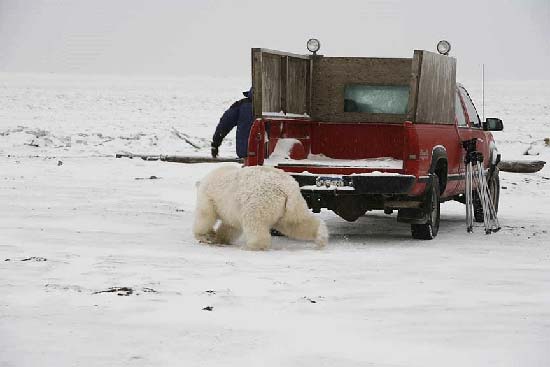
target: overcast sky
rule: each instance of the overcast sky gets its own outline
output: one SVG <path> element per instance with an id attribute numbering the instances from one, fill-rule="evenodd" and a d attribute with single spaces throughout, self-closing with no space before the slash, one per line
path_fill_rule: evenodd
<path id="1" fill-rule="evenodd" d="M 311 37 L 320 38 L 322 46 L 321 53 L 327 56 L 411 57 L 414 49 L 434 50 L 438 39 L 448 39 L 452 45 L 451 54 L 458 59 L 459 79 L 475 79 L 479 77 L 482 63 L 486 64 L 486 74 L 489 79 L 550 79 L 550 0 L 406 0 L 310 1 L 288 0 L 257 1 L 239 0 L 228 1 L 188 0 L 0 0 L 0 71 L 181 75 L 248 76 L 250 72 L 250 47 L 262 47 L 306 54 L 305 41 Z"/>

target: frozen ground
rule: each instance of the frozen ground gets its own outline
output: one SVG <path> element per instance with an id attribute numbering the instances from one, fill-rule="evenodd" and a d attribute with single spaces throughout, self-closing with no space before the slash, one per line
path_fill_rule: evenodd
<path id="1" fill-rule="evenodd" d="M 441 230 L 435 241 L 422 242 L 411 240 L 408 225 L 396 224 L 394 215 L 372 214 L 350 224 L 327 212 L 321 214 L 331 230 L 330 245 L 320 252 L 308 244 L 275 238 L 272 252 L 248 252 L 236 247 L 208 247 L 197 244 L 190 233 L 194 203 L 194 183 L 215 166 L 192 165 L 111 158 L 117 152 L 180 154 L 199 154 L 208 152 L 208 140 L 221 111 L 248 86 L 244 80 L 188 79 L 151 79 L 0 74 L 0 366 L 348 366 L 550 366 L 550 239 L 547 216 L 550 209 L 550 167 L 534 174 L 501 174 L 500 232 L 487 237 L 480 228 L 470 235 L 465 232 L 464 207 L 456 202 L 443 204 Z M 486 103 L 487 116 L 502 116 L 506 131 L 494 134 L 505 159 L 521 158 L 550 160 L 550 149 L 543 146 L 542 139 L 550 136 L 550 82 L 490 84 Z M 223 151 L 229 156 L 234 146 L 226 143 Z M 524 157 L 523 152 L 529 149 L 540 156 Z M 107 292 L 113 287 L 125 287 L 116 292 Z M 469 89 L 478 96 L 475 84 Z M 199 147 L 194 149 L 183 137 Z"/>

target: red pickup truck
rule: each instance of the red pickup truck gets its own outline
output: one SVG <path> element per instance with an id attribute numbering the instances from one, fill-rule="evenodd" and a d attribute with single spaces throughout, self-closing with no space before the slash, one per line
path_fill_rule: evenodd
<path id="1" fill-rule="evenodd" d="M 251 130 L 246 165 L 270 165 L 291 173 L 298 182 L 309 207 L 316 213 L 325 207 L 348 221 L 354 221 L 370 210 L 398 211 L 397 220 L 411 224 L 412 237 L 419 239 L 432 239 L 437 235 L 440 221 L 440 203 L 449 199 L 464 202 L 465 184 L 464 141 L 477 138 L 477 150 L 482 153 L 493 204 L 498 208 L 499 182 L 497 165 L 500 158 L 490 131 L 502 130 L 502 121 L 493 117 L 482 122 L 466 89 L 456 82 L 456 60 L 449 56 L 416 50 L 412 58 L 378 58 L 328 57 L 316 55 L 298 55 L 263 49 L 252 49 L 252 76 L 254 92 L 254 112 L 256 119 Z M 483 221 L 483 211 L 478 199 L 474 197 L 475 218 Z"/>

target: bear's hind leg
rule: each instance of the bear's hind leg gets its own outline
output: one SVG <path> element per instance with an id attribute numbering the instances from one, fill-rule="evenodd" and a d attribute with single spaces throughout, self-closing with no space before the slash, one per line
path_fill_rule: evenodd
<path id="1" fill-rule="evenodd" d="M 258 223 L 254 223 L 253 225 L 249 225 L 243 226 L 243 232 L 246 239 L 246 248 L 249 250 L 268 250 L 271 246 L 271 241 L 270 226 Z"/>
<path id="2" fill-rule="evenodd" d="M 233 227 L 227 224 L 222 221 L 216 231 L 216 243 L 225 244 L 231 244 L 240 237 L 241 231 L 237 228 Z"/>
<path id="3" fill-rule="evenodd" d="M 277 221 L 284 214 L 286 198 L 284 194 L 278 188 L 272 188 L 261 193 L 254 191 L 257 188 L 251 187 L 252 193 L 246 197 L 242 205 L 242 212 L 240 217 L 240 221 L 246 240 L 246 247 L 250 250 L 268 250 L 271 246 L 271 235 L 270 230 Z"/>
<path id="4" fill-rule="evenodd" d="M 319 249 L 327 245 L 329 234 L 324 221 L 312 215 L 306 215 L 298 221 L 289 221 L 284 218 L 275 225 L 275 229 L 281 232 L 288 237 L 297 239 L 314 241 Z"/>

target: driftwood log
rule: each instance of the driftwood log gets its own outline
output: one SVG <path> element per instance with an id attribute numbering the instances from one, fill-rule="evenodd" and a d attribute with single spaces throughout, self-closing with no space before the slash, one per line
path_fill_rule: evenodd
<path id="1" fill-rule="evenodd" d="M 183 163 L 219 163 L 223 162 L 236 163 L 243 163 L 243 159 L 235 158 L 223 157 L 211 158 L 213 157 L 195 156 L 186 156 L 168 155 L 159 156 L 161 161 Z"/>
<path id="2" fill-rule="evenodd" d="M 144 160 L 151 161 L 161 161 L 183 163 L 191 164 L 198 163 L 223 163 L 227 162 L 232 163 L 243 163 L 243 159 L 236 158 L 222 157 L 214 158 L 206 156 L 190 156 L 168 155 L 151 155 L 129 154 L 116 154 L 116 158 L 140 158 Z"/>
<path id="3" fill-rule="evenodd" d="M 517 173 L 532 173 L 540 171 L 546 163 L 545 161 L 501 161 L 497 164 L 500 171 L 510 172 Z"/>

